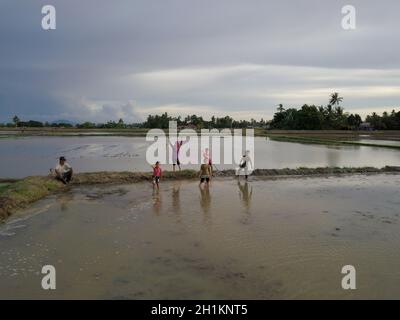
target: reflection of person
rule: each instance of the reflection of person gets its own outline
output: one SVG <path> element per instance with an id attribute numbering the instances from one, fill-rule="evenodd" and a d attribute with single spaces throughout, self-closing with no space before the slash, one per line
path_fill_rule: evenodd
<path id="1" fill-rule="evenodd" d="M 238 183 L 238 185 L 240 193 L 239 192 L 239 196 L 246 210 L 249 210 L 250 208 L 251 201 L 252 195 L 253 189 L 252 191 L 252 186 L 250 186 L 250 192 L 249 189 L 249 185 L 246 181 L 243 186 L 242 184 L 239 180 Z"/>
<path id="2" fill-rule="evenodd" d="M 153 191 L 153 212 L 157 215 L 159 215 L 161 210 L 161 196 L 160 192 L 158 188 L 154 188 Z"/>
<path id="3" fill-rule="evenodd" d="M 61 156 L 59 159 L 59 162 L 54 170 L 54 174 L 56 178 L 57 179 L 61 181 L 65 184 L 67 184 L 71 181 L 73 174 L 73 170 L 71 166 L 67 163 L 65 157 Z M 52 169 L 51 172 L 53 173 Z"/>
<path id="4" fill-rule="evenodd" d="M 173 209 L 177 216 L 178 220 L 179 223 L 180 221 L 181 208 L 180 199 L 180 193 L 181 181 L 175 181 L 172 186 L 172 196 L 171 194 L 172 200 L 172 205 Z"/>
<path id="5" fill-rule="evenodd" d="M 237 173 L 238 176 L 240 176 L 242 171 L 244 171 L 245 178 L 246 180 L 248 179 L 249 169 L 252 170 L 253 168 L 253 164 L 250 156 L 250 152 L 248 149 L 245 154 L 242 158 L 240 162 L 239 167 Z"/>
<path id="6" fill-rule="evenodd" d="M 211 202 L 210 189 L 208 188 L 202 188 L 199 184 L 200 196 L 201 194 L 200 203 L 202 209 L 205 214 L 208 214 L 210 210 Z"/>
<path id="7" fill-rule="evenodd" d="M 208 186 L 209 185 L 212 173 L 211 167 L 208 162 L 208 160 L 204 160 L 205 163 L 202 164 L 200 168 L 199 174 L 200 180 L 200 185 L 201 187 L 204 183 Z"/>

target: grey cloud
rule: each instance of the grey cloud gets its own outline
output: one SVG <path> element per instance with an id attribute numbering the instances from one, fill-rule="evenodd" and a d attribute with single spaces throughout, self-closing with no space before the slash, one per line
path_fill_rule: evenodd
<path id="1" fill-rule="evenodd" d="M 74 0 L 24 1 L 3 0 L 0 4 L 0 121 L 8 121 L 15 113 L 38 119 L 69 118 L 79 117 L 83 120 L 104 121 L 122 114 L 133 120 L 166 106 L 179 106 L 176 112 L 195 110 L 208 113 L 209 108 L 219 113 L 239 113 L 249 109 L 255 114 L 271 115 L 278 101 L 298 105 L 304 102 L 324 103 L 322 89 L 333 90 L 339 88 L 345 92 L 345 102 L 348 110 L 399 106 L 399 95 L 393 91 L 400 86 L 397 75 L 400 68 L 400 24 L 398 18 L 400 3 L 396 0 L 355 0 L 351 2 L 357 9 L 357 30 L 348 32 L 341 29 L 341 8 L 347 1 L 292 0 L 276 1 L 203 0 L 139 1 Z M 57 10 L 57 31 L 47 32 L 40 29 L 41 6 L 45 4 L 54 4 Z M 197 76 L 179 80 L 166 76 L 161 82 L 151 79 L 144 81 L 139 75 L 180 70 L 200 70 Z M 260 66 L 265 71 L 243 70 L 234 73 L 225 71 L 249 65 Z M 89 113 L 79 112 L 80 108 L 86 108 L 82 101 L 98 106 Z M 214 68 L 225 70 L 216 78 L 208 71 Z M 367 93 L 370 88 L 382 88 L 375 97 Z"/>

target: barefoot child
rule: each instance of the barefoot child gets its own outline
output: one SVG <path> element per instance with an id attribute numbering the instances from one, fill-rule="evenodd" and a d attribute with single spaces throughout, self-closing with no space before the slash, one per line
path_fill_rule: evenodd
<path id="1" fill-rule="evenodd" d="M 212 177 L 213 175 L 213 167 L 211 155 L 209 151 L 209 147 L 208 149 L 207 147 L 203 153 L 203 163 L 208 163 L 210 165 L 211 175 Z"/>
<path id="2" fill-rule="evenodd" d="M 153 188 L 156 184 L 157 188 L 159 188 L 159 184 L 162 174 L 162 172 L 159 161 L 158 160 L 154 166 L 152 166 L 153 170 L 153 179 L 152 184 L 153 182 Z"/>
<path id="3" fill-rule="evenodd" d="M 200 186 L 204 184 L 202 183 L 206 183 L 208 186 L 210 181 L 212 173 L 211 167 L 208 162 L 208 160 L 205 160 L 203 164 L 202 164 L 199 172 L 200 182 Z"/>

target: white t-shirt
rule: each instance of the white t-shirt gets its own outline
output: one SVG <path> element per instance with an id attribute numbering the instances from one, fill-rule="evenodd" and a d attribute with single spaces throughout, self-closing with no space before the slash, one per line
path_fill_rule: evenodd
<path id="1" fill-rule="evenodd" d="M 65 165 L 60 165 L 59 162 L 56 166 L 56 171 L 60 172 L 61 173 L 65 173 L 69 172 L 72 168 L 66 161 L 64 164 Z"/>

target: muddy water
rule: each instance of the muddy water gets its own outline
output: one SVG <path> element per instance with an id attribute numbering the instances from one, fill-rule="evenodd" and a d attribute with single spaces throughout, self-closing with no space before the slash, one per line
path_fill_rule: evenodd
<path id="1" fill-rule="evenodd" d="M 201 190 L 195 181 L 163 183 L 159 192 L 153 192 L 149 184 L 142 183 L 128 186 L 84 187 L 45 199 L 30 209 L 15 215 L 0 229 L 0 298 L 61 298 L 140 299 L 148 298 L 179 299 L 255 298 L 260 299 L 289 298 L 400 298 L 400 189 L 400 175 L 363 176 L 274 180 L 252 180 L 248 184 L 231 179 L 215 180 L 209 190 Z M 55 265 L 57 272 L 57 290 L 49 292 L 41 289 L 41 267 L 47 264 Z M 350 264 L 357 269 L 357 291 L 345 291 L 341 289 L 341 267 Z"/>
<path id="2" fill-rule="evenodd" d="M 151 144 L 142 137 L 32 137 L 0 139 L 0 178 L 20 178 L 32 175 L 46 175 L 50 168 L 54 167 L 60 155 L 64 155 L 77 172 L 110 171 L 149 171 L 149 166 L 145 158 L 147 147 Z M 357 146 L 332 146 L 300 144 L 274 141 L 265 138 L 255 137 L 255 154 L 254 161 L 255 167 L 261 169 L 280 168 L 315 167 L 335 166 L 339 167 L 346 166 L 360 167 L 365 166 L 382 167 L 386 165 L 400 165 L 400 151 L 391 149 Z M 218 169 L 231 169 L 235 166 L 227 164 L 228 165 L 217 165 Z M 173 166 L 169 165 L 164 168 L 171 170 Z M 199 168 L 189 165 L 184 168 Z"/>

